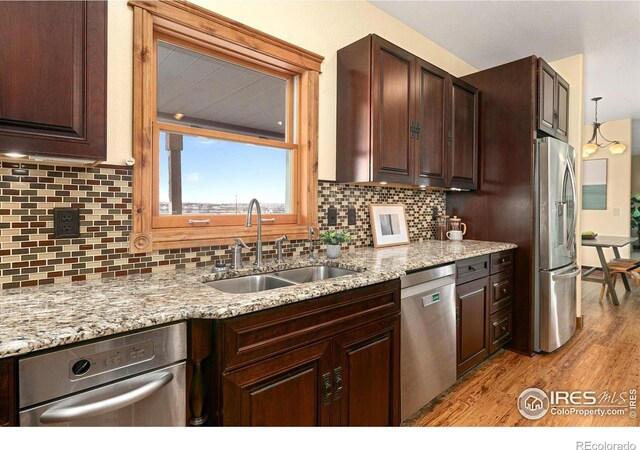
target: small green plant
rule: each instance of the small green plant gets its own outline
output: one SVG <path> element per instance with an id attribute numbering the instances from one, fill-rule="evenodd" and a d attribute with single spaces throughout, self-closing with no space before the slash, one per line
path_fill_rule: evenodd
<path id="1" fill-rule="evenodd" d="M 635 194 L 631 199 L 630 205 L 631 209 L 631 228 L 637 228 L 640 223 L 640 194 Z"/>
<path id="2" fill-rule="evenodd" d="M 327 230 L 320 233 L 319 237 L 322 243 L 330 245 L 339 245 L 343 243 L 349 242 L 352 238 L 348 231 L 344 230 L 339 231 L 331 230 Z"/>

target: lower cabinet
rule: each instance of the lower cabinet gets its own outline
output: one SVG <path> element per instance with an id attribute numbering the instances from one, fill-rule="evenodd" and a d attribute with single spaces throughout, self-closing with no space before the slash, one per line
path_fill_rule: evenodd
<path id="1" fill-rule="evenodd" d="M 400 425 L 400 325 L 399 280 L 383 283 L 218 322 L 216 338 L 219 368 L 214 384 L 218 389 L 214 425 L 229 426 L 383 426 Z"/>
<path id="2" fill-rule="evenodd" d="M 513 251 L 509 250 L 488 255 L 457 261 L 456 290 L 457 294 L 456 305 L 457 333 L 457 375 L 461 376 L 511 341 L 512 331 Z"/>
<path id="3" fill-rule="evenodd" d="M 487 313 L 489 294 L 489 283 L 487 277 L 457 286 L 456 312 L 457 326 L 457 371 L 459 376 L 486 358 L 489 354 L 487 326 Z"/>
<path id="4" fill-rule="evenodd" d="M 17 361 L 15 357 L 0 359 L 0 426 L 16 426 L 17 418 L 17 406 L 16 381 L 17 371 L 16 369 Z"/>
<path id="5" fill-rule="evenodd" d="M 330 407 L 334 394 L 333 390 L 332 371 L 331 340 L 325 340 L 248 366 L 223 375 L 223 408 L 222 415 L 226 425 L 253 426 L 315 426 L 330 425 Z"/>
<path id="6" fill-rule="evenodd" d="M 346 426 L 386 426 L 398 424 L 399 408 L 399 381 L 400 371 L 399 349 L 400 317 L 395 317 L 362 327 L 335 337 L 334 342 L 334 403 L 332 424 Z"/>

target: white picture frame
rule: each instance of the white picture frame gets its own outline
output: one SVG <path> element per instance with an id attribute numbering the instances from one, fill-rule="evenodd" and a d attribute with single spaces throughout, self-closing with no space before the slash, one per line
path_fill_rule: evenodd
<path id="1" fill-rule="evenodd" d="M 406 216 L 405 205 L 401 204 L 370 204 L 369 207 L 371 228 L 373 239 L 373 243 L 375 248 L 409 244 L 409 234 Z"/>

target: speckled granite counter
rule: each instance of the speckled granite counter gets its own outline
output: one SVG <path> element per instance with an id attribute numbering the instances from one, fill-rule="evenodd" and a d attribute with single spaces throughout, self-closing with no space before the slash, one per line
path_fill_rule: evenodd
<path id="1" fill-rule="evenodd" d="M 359 271 L 353 275 L 250 294 L 230 294 L 221 292 L 203 284 L 203 281 L 255 273 L 255 269 L 249 268 L 220 275 L 211 273 L 211 268 L 191 269 L 56 285 L 0 291 L 0 358 L 16 355 L 184 319 L 200 318 L 221 319 L 314 298 L 333 293 L 399 278 L 407 272 L 458 260 L 514 248 L 514 244 L 477 241 L 452 242 L 446 241 L 426 241 L 405 246 L 380 249 L 362 248 L 345 253 L 337 260 L 320 259 L 313 264 L 325 263 Z M 298 258 L 279 266 L 267 265 L 262 271 L 313 265 L 307 258 Z"/>

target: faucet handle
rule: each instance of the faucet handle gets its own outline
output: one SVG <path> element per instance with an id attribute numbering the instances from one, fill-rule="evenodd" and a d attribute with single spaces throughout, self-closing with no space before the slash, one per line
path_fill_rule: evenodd
<path id="1" fill-rule="evenodd" d="M 235 244 L 235 245 L 239 247 L 243 247 L 249 249 L 250 247 L 246 245 L 246 243 L 240 238 L 234 238 Z"/>
<path id="2" fill-rule="evenodd" d="M 282 245 L 284 241 L 288 241 L 289 240 L 286 234 L 275 240 L 275 245 L 277 253 L 277 257 L 276 262 L 279 263 L 283 263 L 284 261 L 283 257 L 282 256 Z"/>

